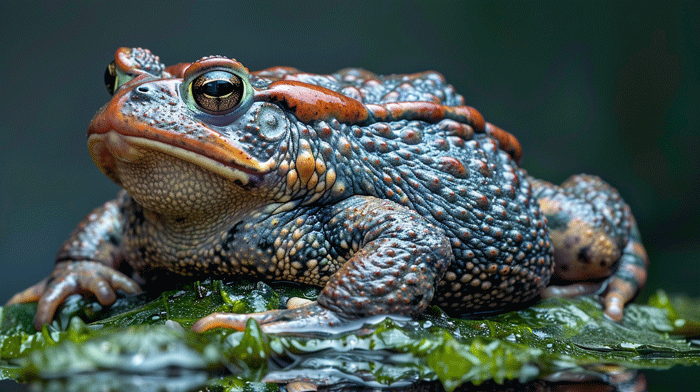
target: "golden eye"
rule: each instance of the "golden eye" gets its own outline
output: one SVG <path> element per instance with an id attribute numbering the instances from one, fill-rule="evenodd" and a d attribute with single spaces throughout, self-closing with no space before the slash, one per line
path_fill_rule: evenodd
<path id="1" fill-rule="evenodd" d="M 116 64 L 113 60 L 107 67 L 105 71 L 104 78 L 104 82 L 107 89 L 110 95 L 114 94 L 117 84 L 117 79 Z"/>
<path id="2" fill-rule="evenodd" d="M 219 70 L 215 70 L 203 74 L 195 78 L 192 82 L 191 87 L 192 97 L 200 109 L 211 114 L 224 114 L 231 111 L 238 106 L 244 93 L 244 83 L 240 77 L 230 72 Z"/>

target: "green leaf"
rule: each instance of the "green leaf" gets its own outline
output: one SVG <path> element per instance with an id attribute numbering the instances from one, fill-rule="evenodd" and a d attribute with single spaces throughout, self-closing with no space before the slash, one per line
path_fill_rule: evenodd
<path id="1" fill-rule="evenodd" d="M 176 287 L 163 293 L 122 298 L 110 308 L 75 297 L 61 308 L 56 321 L 37 332 L 32 326 L 35 303 L 0 307 L 0 377 L 22 380 L 68 377 L 79 382 L 78 375 L 117 372 L 121 374 L 171 374 L 175 368 L 183 373 L 200 375 L 202 382 L 217 390 L 269 390 L 268 381 L 284 382 L 298 378 L 334 379 L 369 385 L 391 385 L 419 380 L 439 380 L 448 391 L 464 383 L 527 381 L 560 371 L 591 373 L 604 363 L 635 369 L 661 369 L 676 365 L 700 366 L 700 349 L 686 338 L 698 336 L 698 300 L 658 292 L 647 305 L 629 305 L 620 324 L 605 317 L 597 300 L 591 297 L 542 300 L 530 308 L 479 319 L 451 319 L 435 306 L 417 320 L 390 319 L 349 332 L 295 335 L 266 335 L 255 321 L 249 320 L 244 331 L 216 330 L 199 335 L 188 330 L 196 320 L 213 312 L 257 312 L 276 308 L 290 296 L 317 297 L 318 290 L 303 286 L 244 281 L 231 282 L 205 281 Z M 224 371 L 233 373 L 224 379 L 214 376 Z"/>

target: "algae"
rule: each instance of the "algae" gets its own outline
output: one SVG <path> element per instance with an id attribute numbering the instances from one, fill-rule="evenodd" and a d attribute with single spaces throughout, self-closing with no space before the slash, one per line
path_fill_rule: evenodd
<path id="1" fill-rule="evenodd" d="M 176 390 L 188 390 L 204 385 L 207 390 L 277 390 L 271 385 L 304 379 L 323 386 L 344 383 L 374 387 L 400 386 L 419 381 L 438 381 L 448 392 L 463 384 L 526 382 L 566 372 L 572 374 L 595 374 L 607 369 L 662 369 L 677 365 L 696 366 L 700 365 L 700 347 L 694 339 L 700 336 L 699 300 L 657 292 L 646 305 L 630 304 L 621 323 L 614 322 L 605 317 L 596 298 L 545 299 L 526 309 L 470 320 L 450 318 L 435 306 L 418 319 L 387 319 L 344 332 L 268 335 L 251 319 L 244 331 L 214 330 L 200 335 L 188 331 L 196 320 L 212 312 L 250 313 L 277 308 L 292 295 L 315 300 L 318 290 L 295 284 L 269 284 L 242 280 L 227 282 L 207 280 L 183 285 L 162 293 L 120 298 L 114 306 L 104 307 L 76 296 L 69 299 L 53 322 L 38 332 L 31 327 L 36 304 L 21 304 L 0 308 L 0 379 L 51 382 L 71 380 L 85 390 L 90 384 L 86 375 L 97 375 L 114 384 L 119 377 L 133 383 L 133 375 L 169 383 L 180 380 Z"/>

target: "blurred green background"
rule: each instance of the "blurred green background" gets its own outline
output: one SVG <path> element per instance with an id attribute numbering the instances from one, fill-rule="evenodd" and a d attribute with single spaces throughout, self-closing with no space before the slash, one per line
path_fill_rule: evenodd
<path id="1" fill-rule="evenodd" d="M 493 2 L 432 1 L 374 2 L 338 1 L 256 2 L 124 1 L 103 2 L 0 2 L 0 39 L 0 288 L 2 301 L 50 273 L 56 251 L 79 220 L 93 208 L 113 197 L 118 188 L 98 171 L 87 154 L 85 132 L 94 112 L 109 99 L 101 77 L 117 46 L 148 47 L 167 64 L 196 60 L 204 55 L 220 54 L 235 58 L 252 70 L 283 64 L 316 73 L 328 73 L 346 67 L 363 67 L 378 73 L 405 73 L 432 69 L 440 72 L 487 120 L 517 135 L 524 148 L 523 165 L 531 174 L 557 183 L 579 171 L 600 175 L 620 190 L 636 215 L 651 260 L 650 277 L 644 296 L 658 288 L 700 296 L 699 186 L 700 106 L 700 2 L 603 2 L 597 1 Z"/>

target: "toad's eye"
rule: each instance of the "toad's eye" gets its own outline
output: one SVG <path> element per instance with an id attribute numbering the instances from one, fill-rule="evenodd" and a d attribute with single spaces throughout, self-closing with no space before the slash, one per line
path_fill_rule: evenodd
<path id="1" fill-rule="evenodd" d="M 111 96 L 113 95 L 116 89 L 117 85 L 117 74 L 115 61 L 112 61 L 107 67 L 105 71 L 104 78 L 104 82 L 107 89 Z"/>
<path id="2" fill-rule="evenodd" d="M 250 108 L 254 101 L 254 90 L 249 80 L 249 74 L 246 68 L 236 61 L 220 56 L 209 56 L 201 59 L 186 67 L 182 74 L 182 81 L 180 85 L 180 95 L 189 108 L 192 114 L 198 119 L 209 124 L 217 126 L 227 126 L 236 120 Z"/>
<path id="3" fill-rule="evenodd" d="M 210 114 L 224 114 L 229 112 L 237 107 L 241 101 L 244 93 L 244 83 L 238 75 L 222 70 L 215 70 L 205 73 L 195 78 L 191 84 L 191 89 L 192 97 L 197 105 L 201 110 Z"/>
<path id="4" fill-rule="evenodd" d="M 110 95 L 114 95 L 115 92 L 123 85 L 132 80 L 139 71 L 136 68 L 135 72 L 127 72 L 120 70 L 119 66 L 118 66 L 116 61 L 111 61 L 113 62 L 109 63 L 105 71 L 104 78 L 104 82 L 107 89 Z"/>

